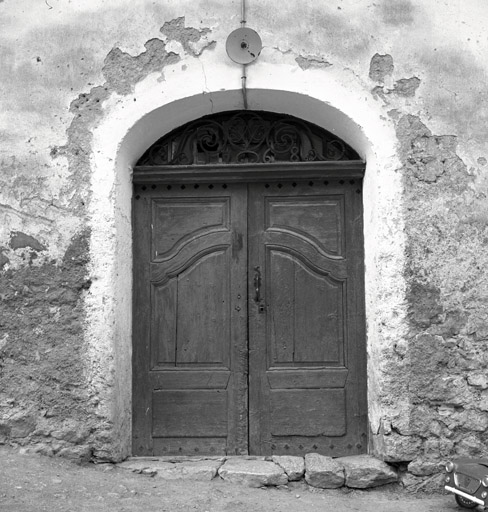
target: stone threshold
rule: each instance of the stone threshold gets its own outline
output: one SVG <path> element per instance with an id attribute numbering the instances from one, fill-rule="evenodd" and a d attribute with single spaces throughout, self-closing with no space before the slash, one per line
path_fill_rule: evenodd
<path id="1" fill-rule="evenodd" d="M 228 482 L 245 485 L 251 487 L 284 486 L 291 482 L 303 481 L 313 487 L 328 489 L 343 487 L 362 489 L 380 486 L 398 481 L 398 474 L 390 465 L 369 455 L 363 455 L 333 458 L 315 453 L 308 453 L 305 457 L 291 456 L 277 456 L 263 457 L 255 456 L 187 457 L 183 456 L 141 457 L 133 457 L 116 465 L 119 468 L 141 474 L 169 480 L 184 479 L 188 480 L 209 481 L 218 478 Z"/>

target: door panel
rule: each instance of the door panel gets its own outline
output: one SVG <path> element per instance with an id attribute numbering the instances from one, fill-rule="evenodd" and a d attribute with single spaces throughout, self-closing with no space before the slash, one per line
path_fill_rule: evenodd
<path id="1" fill-rule="evenodd" d="M 267 285 L 269 300 L 267 311 L 270 334 L 270 366 L 295 365 L 302 363 L 323 365 L 324 362 L 340 364 L 344 360 L 343 347 L 343 281 L 337 281 L 329 277 L 323 267 L 312 266 L 309 261 L 303 261 L 283 250 L 268 248 L 267 269 Z"/>
<path id="2" fill-rule="evenodd" d="M 366 450 L 366 409 L 365 350 L 362 295 L 361 210 L 360 196 L 343 182 L 325 183 L 302 184 L 257 184 L 250 186 L 248 223 L 249 235 L 249 272 L 259 273 L 262 285 L 256 297 L 253 281 L 249 283 L 250 305 L 250 370 L 249 383 L 250 405 L 250 450 L 256 454 L 284 453 L 298 455 L 313 451 L 333 455 L 363 454 Z"/>
<path id="3" fill-rule="evenodd" d="M 211 253 L 198 254 L 187 264 L 179 268 L 177 272 L 171 272 L 171 267 L 180 263 L 179 257 L 171 258 L 168 265 L 160 264 L 166 274 L 166 281 L 152 283 L 152 316 L 151 343 L 153 355 L 152 369 L 169 364 L 173 366 L 208 364 L 221 365 L 228 368 L 229 360 L 230 319 L 227 313 L 230 300 L 228 283 L 221 278 L 223 272 L 227 277 L 230 272 L 227 250 L 217 248 Z"/>
<path id="4" fill-rule="evenodd" d="M 345 389 L 313 389 L 271 390 L 270 399 L 271 433 L 272 437 L 290 437 L 298 435 L 307 436 L 311 439 L 323 436 L 344 436 L 347 431 L 346 426 Z M 321 414 L 311 414 L 310 411 L 321 410 L 327 411 L 327 417 Z"/>
<path id="5" fill-rule="evenodd" d="M 227 187 L 165 187 L 137 190 L 134 203 L 135 248 L 134 343 L 134 393 L 133 452 L 138 455 L 208 453 L 241 453 L 247 451 L 247 361 L 242 356 L 247 350 L 246 273 L 247 252 L 246 241 L 246 187 L 241 184 Z"/>
<path id="6" fill-rule="evenodd" d="M 266 232 L 270 234 L 275 233 L 289 233 L 309 244 L 313 245 L 318 251 L 333 257 L 341 256 L 344 250 L 343 201 L 342 196 L 332 197 L 314 197 L 306 196 L 304 197 L 282 197 L 278 198 L 272 197 L 265 197 Z"/>

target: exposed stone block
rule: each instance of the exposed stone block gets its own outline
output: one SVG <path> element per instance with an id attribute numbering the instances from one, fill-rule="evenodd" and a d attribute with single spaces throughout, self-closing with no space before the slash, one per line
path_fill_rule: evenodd
<path id="1" fill-rule="evenodd" d="M 303 457 L 293 456 L 273 456 L 272 458 L 273 462 L 277 464 L 284 470 L 287 475 L 289 480 L 292 481 L 300 480 L 300 478 L 304 475 L 305 469 L 305 465 Z"/>
<path id="2" fill-rule="evenodd" d="M 322 488 L 337 488 L 343 486 L 345 481 L 344 470 L 344 466 L 330 457 L 321 455 L 316 453 L 311 453 L 305 455 L 305 479 L 310 486 Z"/>
<path id="3" fill-rule="evenodd" d="M 250 487 L 258 487 L 274 485 L 276 486 L 286 484 L 288 479 L 283 469 L 276 464 L 272 462 L 261 460 L 237 459 L 228 459 L 219 470 L 218 473 L 224 480 L 234 483 L 246 485 Z"/>
<path id="4" fill-rule="evenodd" d="M 179 463 L 175 463 L 173 469 L 159 470 L 156 472 L 158 477 L 167 478 L 165 477 L 180 478 L 202 481 L 209 481 L 216 477 L 218 470 L 221 466 L 223 462 L 216 460 L 202 460 L 198 461 L 187 461 Z"/>
<path id="5" fill-rule="evenodd" d="M 10 427 L 10 437 L 15 439 L 20 438 L 24 438 L 28 436 L 35 430 L 35 420 L 32 415 L 20 413 L 10 419 L 8 423 Z"/>
<path id="6" fill-rule="evenodd" d="M 467 380 L 469 385 L 483 390 L 488 388 L 488 376 L 484 373 L 473 373 L 475 374 L 468 375 Z"/>
<path id="7" fill-rule="evenodd" d="M 403 436 L 394 432 L 392 432 L 386 435 L 381 435 L 373 436 L 373 441 L 375 449 L 375 453 L 385 461 L 390 462 L 397 462 L 413 460 L 417 457 L 422 445 L 421 439 L 415 436 Z"/>
<path id="8" fill-rule="evenodd" d="M 70 459 L 76 461 L 87 461 L 90 459 L 92 452 L 90 447 L 85 445 L 80 445 L 76 446 L 69 446 L 61 449 L 57 454 L 58 456 Z"/>
<path id="9" fill-rule="evenodd" d="M 359 455 L 340 458 L 336 459 L 336 462 L 344 467 L 345 477 L 345 485 L 348 487 L 362 489 L 379 486 L 398 481 L 398 476 L 395 470 L 386 463 L 368 455 Z"/>
<path id="10" fill-rule="evenodd" d="M 408 464 L 408 472 L 416 476 L 429 476 L 437 473 L 442 470 L 442 465 L 437 461 L 428 460 L 423 458 L 417 458 Z"/>

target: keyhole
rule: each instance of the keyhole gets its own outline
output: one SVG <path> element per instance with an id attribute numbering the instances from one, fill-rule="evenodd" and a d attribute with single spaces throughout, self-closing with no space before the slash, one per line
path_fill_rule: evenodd
<path id="1" fill-rule="evenodd" d="M 246 41 L 242 41 L 241 44 L 241 49 L 245 50 L 246 48 L 247 50 L 249 46 L 247 42 Z"/>

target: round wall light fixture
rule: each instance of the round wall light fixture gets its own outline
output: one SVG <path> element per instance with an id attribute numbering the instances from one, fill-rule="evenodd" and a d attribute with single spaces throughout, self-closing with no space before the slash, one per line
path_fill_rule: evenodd
<path id="1" fill-rule="evenodd" d="M 233 31 L 228 37 L 226 43 L 226 51 L 231 60 L 239 64 L 249 64 L 257 59 L 262 49 L 262 42 L 258 32 L 244 26 Z"/>

